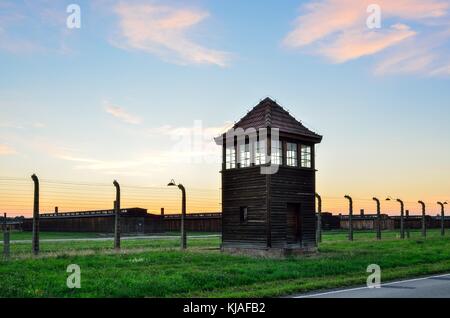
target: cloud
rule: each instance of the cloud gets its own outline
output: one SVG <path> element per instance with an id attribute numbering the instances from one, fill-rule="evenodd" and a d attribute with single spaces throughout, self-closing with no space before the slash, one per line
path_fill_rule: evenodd
<path id="1" fill-rule="evenodd" d="M 136 50 L 154 54 L 167 61 L 182 64 L 211 64 L 223 67 L 227 65 L 230 55 L 229 53 L 208 48 L 197 43 L 189 37 L 187 33 L 194 27 L 209 17 L 209 13 L 205 11 L 197 9 L 176 8 L 165 5 L 147 4 L 131 4 L 122 2 L 115 6 L 115 12 L 119 18 L 119 37 L 112 40 L 112 44 L 123 49 Z"/>
<path id="2" fill-rule="evenodd" d="M 17 153 L 14 149 L 7 145 L 0 144 L 0 156 L 13 155 Z"/>
<path id="3" fill-rule="evenodd" d="M 398 73 L 417 73 L 429 75 L 448 74 L 447 63 L 448 50 L 445 46 L 450 38 L 450 24 L 448 24 L 450 3 L 444 0 L 431 0 L 427 1 L 417 0 L 379 0 L 375 2 L 381 7 L 382 29 L 369 29 L 366 25 L 366 20 L 369 15 L 366 10 L 373 1 L 365 0 L 318 0 L 309 2 L 301 7 L 301 12 L 294 23 L 294 27 L 283 40 L 283 44 L 289 48 L 303 50 L 314 55 L 322 56 L 335 63 L 341 63 L 367 56 L 376 56 L 378 60 L 375 70 L 375 74 Z"/>
<path id="4" fill-rule="evenodd" d="M 393 26 L 386 31 L 378 32 L 362 32 L 358 30 L 350 31 L 337 37 L 335 41 L 329 45 L 319 49 L 319 52 L 334 62 L 341 63 L 364 56 L 375 54 L 416 34 L 416 32 L 412 31 L 408 26 L 399 24 Z"/>
<path id="5" fill-rule="evenodd" d="M 126 123 L 130 124 L 137 125 L 141 124 L 142 120 L 140 117 L 131 114 L 127 112 L 127 111 L 120 107 L 107 104 L 105 107 L 105 111 L 115 117 Z"/>

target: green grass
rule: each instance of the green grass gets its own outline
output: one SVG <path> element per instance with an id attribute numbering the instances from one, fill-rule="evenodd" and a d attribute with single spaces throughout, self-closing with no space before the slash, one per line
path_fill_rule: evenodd
<path id="1" fill-rule="evenodd" d="M 40 239 L 44 240 L 47 239 L 70 239 L 93 238 L 98 238 L 111 237 L 114 235 L 111 233 L 102 233 L 80 232 L 40 232 Z M 10 240 L 32 240 L 32 232 L 12 231 L 11 233 Z M 167 232 L 165 233 L 161 233 L 153 234 L 158 236 L 165 235 L 170 236 L 175 235 L 179 235 L 179 232 Z M 193 232 L 189 235 L 202 235 L 217 234 L 217 233 Z M 4 232 L 0 231 L 0 241 L 4 240 L 3 239 L 3 233 Z"/>
<path id="2" fill-rule="evenodd" d="M 112 236 L 112 234 L 88 233 L 90 232 L 40 232 L 40 239 L 60 239 L 83 238 L 88 238 L 105 237 Z M 32 240 L 32 232 L 12 231 L 11 233 L 10 240 Z M 4 240 L 3 239 L 3 234 L 4 233 L 0 232 L 0 241 Z"/>
<path id="3" fill-rule="evenodd" d="M 347 242 L 345 232 L 340 231 L 324 233 L 319 255 L 281 259 L 268 259 L 225 255 L 216 250 L 220 243 L 220 238 L 189 239 L 189 252 L 178 251 L 179 239 L 122 241 L 122 253 L 113 253 L 112 242 L 80 242 L 42 243 L 42 256 L 35 258 L 29 254 L 30 244 L 12 244 L 12 253 L 17 257 L 0 263 L 0 297 L 262 297 L 279 296 L 318 289 L 363 284 L 367 278 L 366 267 L 374 262 L 382 267 L 382 280 L 387 280 L 450 271 L 450 235 L 442 239 L 434 229 L 429 234 L 426 240 L 422 240 L 419 232 L 412 232 L 409 240 L 396 240 L 397 232 L 383 232 L 383 241 L 375 241 L 373 232 L 355 232 L 355 242 Z M 82 289 L 74 290 L 66 288 L 66 269 L 69 264 L 78 264 L 82 269 Z"/>

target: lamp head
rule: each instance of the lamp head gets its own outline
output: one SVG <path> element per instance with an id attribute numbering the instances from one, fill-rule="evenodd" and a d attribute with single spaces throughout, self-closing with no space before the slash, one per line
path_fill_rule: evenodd
<path id="1" fill-rule="evenodd" d="M 176 186 L 176 184 L 174 180 L 172 178 L 171 181 L 166 185 L 169 186 Z"/>

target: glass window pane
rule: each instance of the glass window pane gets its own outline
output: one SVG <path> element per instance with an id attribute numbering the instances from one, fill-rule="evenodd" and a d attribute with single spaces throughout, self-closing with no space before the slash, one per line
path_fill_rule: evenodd
<path id="1" fill-rule="evenodd" d="M 232 148 L 226 148 L 226 169 L 232 169 L 236 167 L 236 152 L 234 147 Z"/>
<path id="2" fill-rule="evenodd" d="M 280 141 L 272 141 L 271 152 L 271 163 L 275 165 L 280 165 L 282 161 L 282 145 Z"/>
<path id="3" fill-rule="evenodd" d="M 289 166 L 297 166 L 297 144 L 293 143 L 287 143 L 286 156 L 286 164 Z"/>
<path id="4" fill-rule="evenodd" d="M 301 148 L 301 166 L 305 168 L 311 168 L 311 148 L 310 146 L 302 145 Z"/>

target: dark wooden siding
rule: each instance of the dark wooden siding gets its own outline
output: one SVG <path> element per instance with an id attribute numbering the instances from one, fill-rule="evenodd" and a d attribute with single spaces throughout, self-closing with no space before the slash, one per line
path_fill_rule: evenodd
<path id="1" fill-rule="evenodd" d="M 315 171 L 312 169 L 305 169 L 286 167 L 280 166 L 277 174 L 272 175 L 272 180 L 271 184 L 272 192 L 271 219 L 271 235 L 273 247 L 284 247 L 286 242 L 287 206 L 288 203 L 295 203 L 300 204 L 300 211 L 303 237 L 302 244 L 310 246 L 315 244 L 315 231 L 316 225 L 315 202 L 314 194 L 315 192 Z"/>
<path id="2" fill-rule="evenodd" d="M 267 235 L 266 182 L 266 176 L 260 173 L 260 167 L 249 167 L 247 168 L 234 169 L 222 171 L 222 176 L 223 196 L 222 200 L 223 204 L 222 210 L 222 242 L 225 247 L 232 246 L 267 247 Z M 241 224 L 240 219 L 240 207 L 248 207 L 248 220 L 245 224 Z"/>
<path id="3" fill-rule="evenodd" d="M 187 214 L 185 222 L 186 230 L 194 232 L 220 232 L 222 228 L 222 218 L 221 213 L 199 213 L 197 214 Z M 164 226 L 166 231 L 180 231 L 181 215 L 177 214 L 175 215 L 166 215 L 164 219 Z"/>
<path id="4" fill-rule="evenodd" d="M 40 231 L 65 232 L 85 232 L 108 233 L 114 233 L 114 215 L 97 215 L 95 216 L 66 216 L 44 217 L 40 218 Z M 121 232 L 124 233 L 134 234 L 155 233 L 164 232 L 162 218 L 157 215 L 152 215 L 148 214 L 146 217 L 126 216 L 121 216 Z M 32 231 L 32 219 L 25 219 L 23 225 L 23 231 Z"/>

